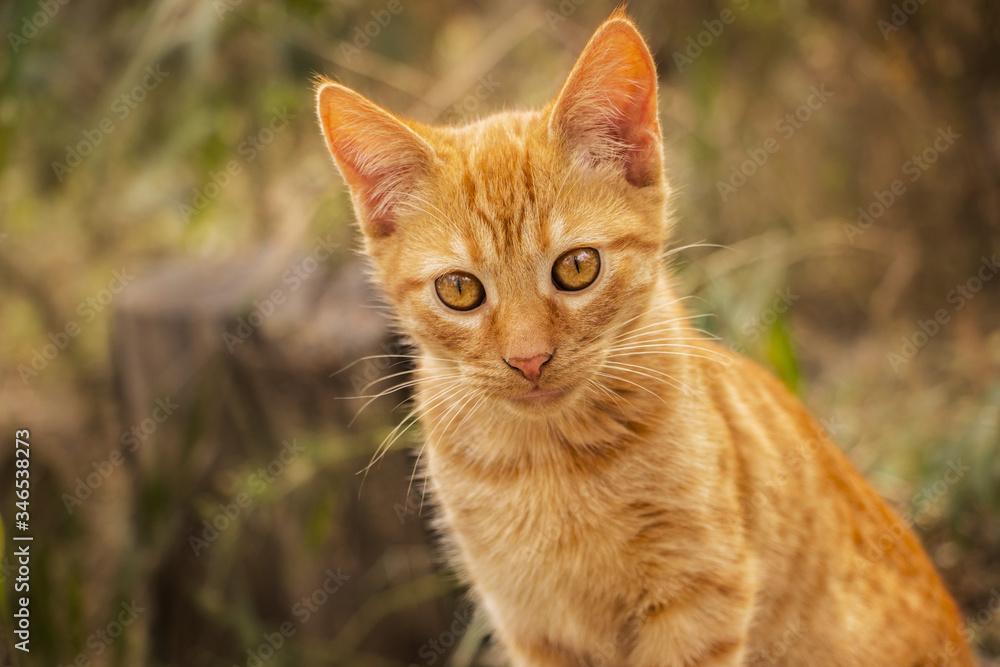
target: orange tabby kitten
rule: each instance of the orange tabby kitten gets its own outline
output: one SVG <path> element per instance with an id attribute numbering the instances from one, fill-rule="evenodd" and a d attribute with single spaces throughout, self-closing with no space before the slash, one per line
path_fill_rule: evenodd
<path id="1" fill-rule="evenodd" d="M 863 666 L 973 665 L 958 613 L 914 535 L 861 477 L 803 407 L 767 371 L 699 336 L 675 293 L 661 255 L 669 233 L 654 63 L 634 25 L 619 12 L 599 27 L 553 103 L 538 111 L 503 112 L 459 127 L 436 127 L 399 119 L 346 87 L 324 80 L 318 89 L 318 112 L 327 144 L 348 185 L 375 273 L 394 305 L 402 327 L 419 348 L 417 409 L 426 434 L 426 473 L 454 556 L 514 665 L 732 666 L 765 664 Z"/>

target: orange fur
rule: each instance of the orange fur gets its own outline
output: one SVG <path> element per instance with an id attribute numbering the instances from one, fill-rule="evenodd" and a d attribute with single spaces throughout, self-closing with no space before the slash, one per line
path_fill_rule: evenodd
<path id="1" fill-rule="evenodd" d="M 404 122 L 339 84 L 320 82 L 318 111 L 327 145 L 348 182 L 376 277 L 395 305 L 401 326 L 419 348 L 417 408 L 425 432 L 427 481 L 454 557 L 514 665 L 807 665 L 874 666 L 973 665 L 957 610 L 913 534 L 866 483 L 808 413 L 768 372 L 708 341 L 693 328 L 660 257 L 669 233 L 653 60 L 632 22 L 616 14 L 598 29 L 554 102 L 539 111 L 506 112 L 455 128 Z M 550 277 L 554 261 L 573 248 L 598 249 L 602 266 L 593 284 L 579 291 L 560 291 Z M 481 306 L 466 312 L 451 310 L 435 295 L 435 279 L 455 270 L 477 277 L 487 295 Z"/>

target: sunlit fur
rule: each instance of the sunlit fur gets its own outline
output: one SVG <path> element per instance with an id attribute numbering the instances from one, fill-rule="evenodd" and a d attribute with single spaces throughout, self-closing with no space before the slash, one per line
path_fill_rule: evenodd
<path id="1" fill-rule="evenodd" d="M 514 665 L 786 665 L 899 666 L 972 664 L 956 609 L 914 536 L 859 475 L 808 413 L 772 376 L 749 361 L 714 345 L 693 326 L 661 256 L 669 235 L 653 62 L 634 26 L 619 13 L 599 28 L 554 102 L 541 110 L 504 112 L 460 127 L 434 127 L 399 120 L 355 93 L 329 81 L 319 83 L 319 113 L 325 139 L 350 189 L 376 277 L 393 303 L 401 327 L 418 349 L 414 412 L 423 427 L 427 485 L 454 560 Z M 579 292 L 560 292 L 551 281 L 552 264 L 562 253 L 581 246 L 601 252 L 602 270 L 593 284 Z M 434 279 L 456 269 L 480 278 L 487 294 L 483 306 L 465 313 L 449 310 L 435 295 Z M 536 387 L 505 360 L 553 351 L 537 386 L 566 392 L 536 400 L 519 398 Z"/>

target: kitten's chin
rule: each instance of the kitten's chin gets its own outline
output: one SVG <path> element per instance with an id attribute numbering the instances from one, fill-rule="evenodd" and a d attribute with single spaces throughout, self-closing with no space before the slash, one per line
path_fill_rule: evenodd
<path id="1" fill-rule="evenodd" d="M 571 387 L 564 388 L 536 388 L 518 395 L 507 397 L 508 406 L 516 413 L 524 417 L 543 417 L 565 409 L 572 401 L 572 397 L 575 393 Z"/>
<path id="2" fill-rule="evenodd" d="M 535 388 L 523 394 L 514 397 L 510 400 L 521 405 L 530 405 L 539 406 L 553 404 L 566 396 L 570 390 L 563 388 Z"/>

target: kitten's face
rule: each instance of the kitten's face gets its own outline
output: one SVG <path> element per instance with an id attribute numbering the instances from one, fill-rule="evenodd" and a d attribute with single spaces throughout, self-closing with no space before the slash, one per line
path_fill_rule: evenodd
<path id="1" fill-rule="evenodd" d="M 631 23 L 614 18 L 599 28 L 555 102 L 541 111 L 498 114 L 458 129 L 404 123 L 347 89 L 327 82 L 320 90 L 320 117 L 329 147 L 348 183 L 376 272 L 407 332 L 419 342 L 432 367 L 443 374 L 459 373 L 461 388 L 496 399 L 517 411 L 535 414 L 572 404 L 600 373 L 612 339 L 646 309 L 661 272 L 659 257 L 665 234 L 661 148 L 656 112 L 656 77 L 649 54 Z"/>

